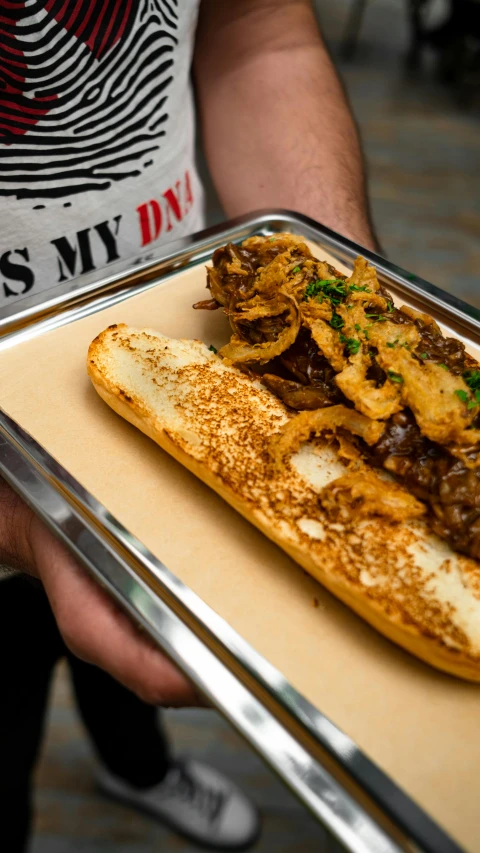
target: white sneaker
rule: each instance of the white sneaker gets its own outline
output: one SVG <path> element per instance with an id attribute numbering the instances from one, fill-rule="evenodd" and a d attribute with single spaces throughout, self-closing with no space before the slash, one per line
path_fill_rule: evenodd
<path id="1" fill-rule="evenodd" d="M 203 847 L 228 851 L 246 850 L 254 844 L 260 835 L 260 817 L 255 807 L 237 786 L 212 768 L 192 760 L 182 762 L 173 762 L 162 782 L 151 788 L 137 789 L 104 768 L 97 774 L 97 783 L 103 792 L 113 798 L 152 815 L 179 833 Z"/>

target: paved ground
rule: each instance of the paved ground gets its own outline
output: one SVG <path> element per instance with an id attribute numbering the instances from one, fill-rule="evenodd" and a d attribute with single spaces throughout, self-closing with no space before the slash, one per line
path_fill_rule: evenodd
<path id="1" fill-rule="evenodd" d="M 436 83 L 428 67 L 415 79 L 405 74 L 403 61 L 407 40 L 401 0 L 381 0 L 368 6 L 357 54 L 349 66 L 340 65 L 361 130 L 369 168 L 373 214 L 382 244 L 392 260 L 480 306 L 478 275 L 480 267 L 480 147 L 478 143 L 479 115 L 463 115 L 457 111 L 449 92 Z M 100 799 L 93 788 L 93 758 L 71 704 L 64 674 L 61 669 L 55 684 L 49 728 L 37 776 L 37 816 L 31 853 L 152 853 L 158 851 L 189 853 L 195 849 L 141 816 Z M 306 853 L 331 850 L 315 823 L 221 719 L 213 713 L 191 711 L 168 714 L 169 725 L 178 750 L 192 752 L 227 772 L 248 789 L 265 814 L 265 831 L 257 853 Z M 329 3 L 317 2 L 329 41 L 335 54 L 349 2 L 345 0 Z"/>

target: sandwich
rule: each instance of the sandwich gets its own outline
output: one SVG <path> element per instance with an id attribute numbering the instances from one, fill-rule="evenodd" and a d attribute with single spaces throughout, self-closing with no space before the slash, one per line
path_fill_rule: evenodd
<path id="1" fill-rule="evenodd" d="M 152 439 L 219 494 L 328 589 L 383 634 L 429 664 L 464 679 L 480 681 L 480 460 L 480 368 L 457 339 L 446 338 L 432 318 L 405 306 L 397 307 L 365 259 L 358 258 L 349 277 L 312 255 L 302 238 L 280 233 L 271 237 L 255 237 L 217 250 L 207 271 L 209 298 L 196 304 L 196 310 L 223 308 L 232 331 L 230 342 L 217 353 L 200 341 L 175 341 L 156 331 L 116 325 L 104 330 L 90 345 L 86 367 L 96 390 L 110 407 Z"/>

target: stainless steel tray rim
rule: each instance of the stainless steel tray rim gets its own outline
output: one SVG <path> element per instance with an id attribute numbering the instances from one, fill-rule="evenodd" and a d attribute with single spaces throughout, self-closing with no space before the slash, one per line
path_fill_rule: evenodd
<path id="1" fill-rule="evenodd" d="M 136 265 L 129 261 L 122 263 L 120 271 L 115 273 L 111 268 L 103 278 L 80 285 L 76 279 L 43 293 L 27 297 L 0 310 L 0 325 L 1 347 L 11 337 L 11 329 L 28 323 L 28 330 L 24 329 L 25 337 L 15 339 L 15 343 L 56 327 L 56 318 L 38 322 L 38 316 L 68 306 L 81 303 L 100 291 L 104 294 L 122 281 L 152 273 L 153 277 L 132 290 L 137 294 L 159 285 L 159 280 L 209 259 L 214 249 L 229 241 L 239 241 L 254 234 L 268 234 L 283 230 L 295 231 L 314 241 L 320 236 L 330 248 L 349 263 L 360 253 L 375 265 L 381 277 L 387 277 L 404 293 L 427 301 L 438 310 L 445 311 L 464 328 L 478 332 L 480 328 L 480 310 L 464 302 L 454 295 L 446 292 L 371 251 L 341 236 L 301 214 L 282 209 L 262 211 L 239 217 L 226 224 L 219 225 L 162 247 L 166 251 L 153 260 Z M 67 323 L 109 306 L 110 302 L 100 299 L 83 306 L 86 313 L 76 314 L 75 309 L 64 319 Z M 132 291 L 123 294 L 112 294 L 113 304 L 131 297 Z"/>
<path id="2" fill-rule="evenodd" d="M 371 819 L 338 783 L 282 726 L 160 598 L 153 598 L 147 583 L 137 576 L 110 543 L 101 541 L 97 531 L 86 520 L 56 489 L 55 478 L 48 479 L 38 459 L 43 449 L 21 430 L 0 410 L 0 467 L 10 484 L 27 498 L 30 505 L 69 548 L 76 557 L 150 635 L 167 654 L 243 734 L 317 817 L 325 823 L 335 837 L 355 853 L 400 853 L 405 848 L 397 846 Z"/>
<path id="3" fill-rule="evenodd" d="M 217 614 L 177 578 L 117 521 L 60 466 L 5 414 L 0 414 L 0 431 L 10 447 L 21 448 L 38 470 L 47 471 L 52 479 L 101 521 L 106 531 L 139 564 L 149 571 L 184 606 L 236 657 L 243 667 L 304 725 L 354 779 L 359 780 L 366 790 L 398 824 L 431 853 L 451 853 L 460 850 L 405 793 L 363 754 L 353 741 L 295 690 L 277 670 L 256 652 Z M 178 272 L 207 259 L 214 248 L 229 240 L 243 239 L 251 234 L 287 230 L 299 232 L 314 240 L 322 237 L 330 247 L 351 260 L 359 251 L 376 265 L 380 272 L 398 284 L 409 294 L 426 293 L 434 300 L 438 298 L 438 289 L 418 279 L 414 283 L 407 278 L 408 274 L 380 258 L 331 232 L 305 217 L 285 211 L 265 211 L 256 216 L 243 217 L 224 228 L 211 229 L 198 239 L 184 238 L 163 257 L 118 275 L 108 276 L 97 283 L 97 288 L 87 284 L 83 295 L 80 288 L 71 287 L 54 303 L 58 307 L 64 306 L 63 312 L 42 319 L 38 314 L 38 306 L 32 302 L 24 308 L 21 319 L 29 324 L 17 330 L 10 314 L 0 318 L 0 349 L 9 347 L 119 303 L 138 293 L 167 283 Z M 454 304 L 447 306 L 451 312 L 470 328 L 480 329 L 480 313 L 475 309 L 465 311 L 462 303 L 452 297 Z M 134 273 L 151 270 L 159 266 L 160 272 L 137 287 L 129 287 L 116 292 L 112 289 Z M 61 527 L 70 512 L 66 501 L 66 508 L 54 510 L 61 515 L 51 517 L 50 521 Z M 357 853 L 358 847 L 354 845 L 347 848 Z M 9 474 L 1 462 L 0 469 Z"/>

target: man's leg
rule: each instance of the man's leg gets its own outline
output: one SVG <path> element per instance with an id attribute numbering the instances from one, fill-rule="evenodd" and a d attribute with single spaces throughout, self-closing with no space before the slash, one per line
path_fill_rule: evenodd
<path id="1" fill-rule="evenodd" d="M 135 808 L 148 812 L 180 833 L 213 849 L 232 850 L 245 849 L 256 841 L 259 831 L 259 820 L 256 810 L 240 790 L 227 779 L 209 767 L 194 761 L 178 761 L 170 757 L 168 743 L 161 727 L 156 709 L 142 702 L 103 671 L 68 655 L 76 696 L 82 717 L 103 765 L 98 774 L 98 782 L 104 793 Z"/>
<path id="2" fill-rule="evenodd" d="M 68 658 L 80 713 L 100 759 L 110 772 L 136 787 L 145 788 L 158 784 L 165 777 L 169 764 L 168 743 L 158 718 L 157 710 L 141 701 L 132 693 L 99 668 L 83 662 L 69 653 Z"/>
<path id="3" fill-rule="evenodd" d="M 14 576 L 0 582 L 0 850 L 10 853 L 23 853 L 26 847 L 31 819 L 31 777 L 42 735 L 49 685 L 53 668 L 64 648 L 44 592 L 23 576 Z"/>

